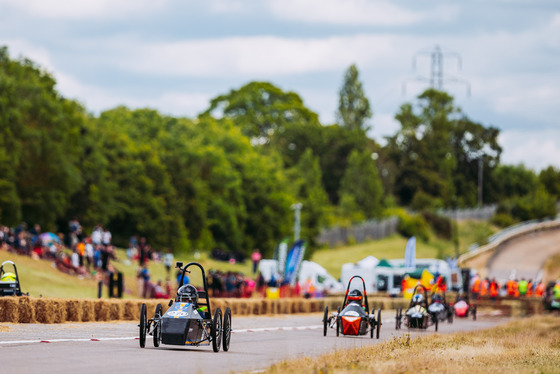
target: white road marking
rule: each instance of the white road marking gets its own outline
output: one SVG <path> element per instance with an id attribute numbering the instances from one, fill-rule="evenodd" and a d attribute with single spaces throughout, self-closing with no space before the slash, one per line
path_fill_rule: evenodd
<path id="1" fill-rule="evenodd" d="M 140 339 L 136 336 L 134 337 L 123 337 L 101 338 L 78 338 L 56 339 L 27 340 L 0 341 L 0 345 L 23 344 L 51 343 L 66 342 L 85 342 L 106 341 L 129 340 Z M 306 330 L 319 329 L 323 327 L 322 325 L 313 325 L 311 326 L 285 327 L 270 327 L 266 328 L 244 329 L 240 329 L 232 330 L 232 333 L 237 333 L 262 332 L 285 331 Z"/>

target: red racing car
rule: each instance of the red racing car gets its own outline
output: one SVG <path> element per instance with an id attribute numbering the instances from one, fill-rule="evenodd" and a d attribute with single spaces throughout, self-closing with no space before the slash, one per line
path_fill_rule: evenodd
<path id="1" fill-rule="evenodd" d="M 333 312 L 331 316 L 328 315 L 328 305 L 324 310 L 323 325 L 324 327 L 323 332 L 325 337 L 327 334 L 327 327 L 331 328 L 336 327 L 336 334 L 338 337 L 341 332 L 344 335 L 365 335 L 369 332 L 372 339 L 375 331 L 377 340 L 379 338 L 381 323 L 381 308 L 377 313 L 377 318 L 375 318 L 375 311 L 372 307 L 371 314 L 368 314 L 369 307 L 366 292 L 365 283 L 362 277 L 358 276 L 353 276 L 348 283 L 347 289 L 342 307 L 342 312 L 340 305 L 337 309 L 337 312 Z M 363 293 L 357 289 L 350 290 L 350 286 L 354 278 L 358 278 L 362 281 Z"/>

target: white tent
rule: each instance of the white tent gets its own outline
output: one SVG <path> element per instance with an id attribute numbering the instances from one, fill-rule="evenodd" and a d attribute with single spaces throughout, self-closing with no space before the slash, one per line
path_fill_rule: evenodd
<path id="1" fill-rule="evenodd" d="M 327 272 L 327 270 L 320 265 L 314 262 L 310 261 L 303 261 L 301 265 L 300 271 L 298 277 L 300 286 L 304 286 L 308 279 L 311 279 L 316 290 L 322 292 L 320 291 L 333 292 L 338 292 L 343 291 L 343 285 L 339 282 Z"/>
<path id="2" fill-rule="evenodd" d="M 347 263 L 342 265 L 341 275 L 340 279 L 344 289 L 346 288 L 349 281 L 352 277 L 357 275 L 362 277 L 364 279 L 366 286 L 366 292 L 373 292 L 373 286 L 375 282 L 375 268 L 379 262 L 377 258 L 373 256 L 369 256 L 361 260 L 356 263 Z"/>

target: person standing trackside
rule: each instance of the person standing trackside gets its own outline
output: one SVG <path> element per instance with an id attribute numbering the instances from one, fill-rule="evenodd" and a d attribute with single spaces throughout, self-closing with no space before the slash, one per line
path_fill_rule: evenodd
<path id="1" fill-rule="evenodd" d="M 258 265 L 262 257 L 262 256 L 259 249 L 255 249 L 252 254 L 253 270 L 253 274 L 255 274 L 257 273 Z"/>
<path id="2" fill-rule="evenodd" d="M 171 268 L 173 264 L 174 257 L 172 251 L 169 249 L 168 248 L 164 257 L 164 265 L 166 269 L 167 278 L 168 276 L 169 278 Z"/>

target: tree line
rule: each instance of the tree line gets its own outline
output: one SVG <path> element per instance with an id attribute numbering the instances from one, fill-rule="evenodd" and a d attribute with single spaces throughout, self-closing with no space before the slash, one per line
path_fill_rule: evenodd
<path id="1" fill-rule="evenodd" d="M 0 49 L 0 222 L 13 226 L 22 222 L 39 223 L 46 230 L 65 231 L 68 221 L 77 217 L 86 229 L 101 224 L 111 229 L 116 243 L 126 244 L 130 236 L 137 234 L 150 238 L 151 246 L 171 248 L 176 251 L 217 248 L 247 253 L 258 247 L 269 256 L 278 241 L 292 234 L 294 202 L 302 202 L 301 235 L 309 240 L 312 250 L 320 228 L 384 217 L 390 207 L 404 206 L 417 211 L 431 211 L 445 207 L 469 207 L 477 204 L 479 169 L 483 174 L 483 203 L 500 203 L 499 218 L 501 224 L 556 214 L 555 203 L 560 197 L 560 171 L 552 166 L 537 173 L 521 165 L 500 165 L 499 129 L 472 121 L 456 106 L 451 95 L 430 88 L 417 97 L 413 103 L 404 103 L 395 116 L 402 127 L 382 145 L 367 136 L 373 111 L 361 84 L 356 66 L 352 65 L 345 73 L 339 94 L 336 124 L 321 124 L 318 115 L 308 108 L 298 94 L 285 91 L 269 82 L 252 82 L 212 99 L 206 110 L 195 118 L 171 117 L 149 108 L 131 109 L 121 106 L 93 115 L 79 102 L 65 98 L 57 91 L 54 77 L 31 60 L 10 58 L 7 47 Z"/>

